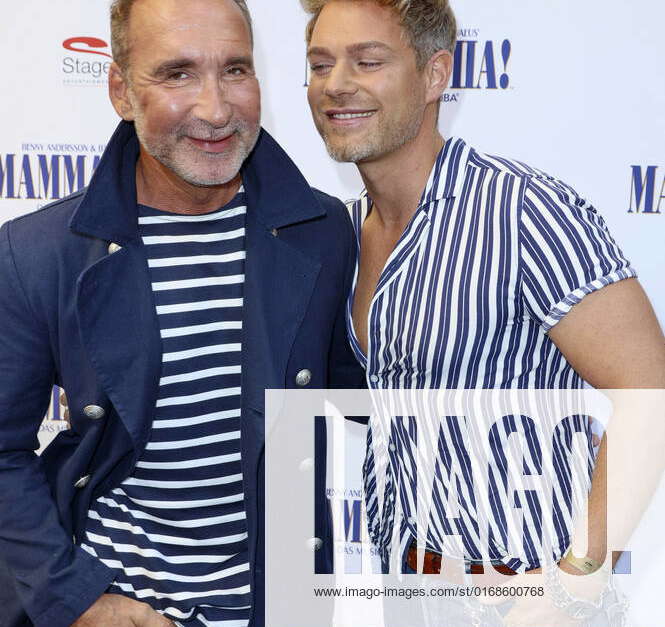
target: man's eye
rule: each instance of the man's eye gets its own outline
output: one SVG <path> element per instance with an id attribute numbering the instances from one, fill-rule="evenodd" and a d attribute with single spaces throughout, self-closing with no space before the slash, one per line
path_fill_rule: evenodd
<path id="1" fill-rule="evenodd" d="M 237 67 L 232 67 L 227 70 L 227 73 L 233 76 L 241 76 L 246 74 L 246 70 L 245 68 L 236 66 Z"/>
<path id="2" fill-rule="evenodd" d="M 322 74 L 327 72 L 330 70 L 331 66 L 330 64 L 316 63 L 310 65 L 310 70 L 314 73 L 318 74 Z"/>
<path id="3" fill-rule="evenodd" d="M 382 63 L 378 61 L 361 61 L 357 64 L 366 69 L 373 69 L 377 68 L 382 65 Z"/>
<path id="4" fill-rule="evenodd" d="M 180 82 L 185 80 L 190 77 L 189 76 L 186 72 L 180 71 L 176 72 L 173 72 L 167 76 L 168 80 L 176 82 Z"/>

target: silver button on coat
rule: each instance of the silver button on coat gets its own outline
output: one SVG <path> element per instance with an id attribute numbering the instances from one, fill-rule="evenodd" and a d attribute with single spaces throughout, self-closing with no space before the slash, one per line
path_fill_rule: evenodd
<path id="1" fill-rule="evenodd" d="M 315 551 L 319 550 L 323 545 L 323 541 L 319 538 L 317 537 L 312 537 L 314 538 L 310 538 L 307 542 L 308 548 Z"/>
<path id="2" fill-rule="evenodd" d="M 119 244 L 112 242 L 108 245 L 108 250 L 109 254 L 112 254 L 116 252 L 122 248 Z"/>
<path id="3" fill-rule="evenodd" d="M 83 408 L 83 412 L 86 417 L 92 420 L 96 420 L 100 419 L 105 416 L 105 411 L 102 407 L 95 405 L 89 405 Z"/>
<path id="4" fill-rule="evenodd" d="M 77 480 L 74 485 L 75 488 L 81 489 L 85 487 L 89 482 L 91 478 L 91 475 L 85 475 Z"/>
<path id="5" fill-rule="evenodd" d="M 311 371 L 307 369 L 303 369 L 298 372 L 296 376 L 295 381 L 298 386 L 303 387 L 307 386 L 311 382 L 312 375 Z"/>

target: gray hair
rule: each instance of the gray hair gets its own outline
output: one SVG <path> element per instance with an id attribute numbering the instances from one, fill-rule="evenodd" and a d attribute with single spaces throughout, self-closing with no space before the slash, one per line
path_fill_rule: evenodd
<path id="1" fill-rule="evenodd" d="M 127 69 L 129 60 L 128 26 L 131 10 L 137 0 L 113 0 L 110 9 L 111 35 L 111 43 L 113 58 L 123 72 Z M 248 24 L 250 36 L 250 40 L 253 46 L 253 29 L 251 16 L 245 0 L 233 0 L 240 9 Z"/>
<path id="2" fill-rule="evenodd" d="M 448 0 L 371 0 L 380 6 L 392 9 L 400 16 L 401 25 L 416 55 L 417 68 L 422 69 L 433 55 L 440 50 L 447 50 L 453 55 L 456 43 L 456 19 Z M 301 0 L 302 7 L 312 16 L 307 26 L 306 35 L 306 42 L 310 41 L 315 24 L 324 6 L 336 0 Z"/>

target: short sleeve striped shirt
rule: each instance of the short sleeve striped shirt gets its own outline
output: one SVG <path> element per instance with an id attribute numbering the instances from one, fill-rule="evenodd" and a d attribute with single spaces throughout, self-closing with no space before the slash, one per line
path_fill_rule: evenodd
<path id="1" fill-rule="evenodd" d="M 352 319 L 353 291 L 346 307 L 351 345 L 358 360 L 364 365 L 370 389 L 524 389 L 581 388 L 584 383 L 546 334 L 584 296 L 609 284 L 636 275 L 593 206 L 563 182 L 520 162 L 482 154 L 459 139 L 448 139 L 437 158 L 418 207 L 382 271 L 368 314 L 368 352 L 363 354 L 354 332 Z M 414 537 L 414 488 L 405 469 L 414 441 L 407 428 L 399 429 L 396 454 L 390 454 L 379 424 L 370 422 L 365 470 L 365 487 L 371 537 L 379 547 L 386 549 L 392 535 L 395 498 L 401 495 L 404 535 Z M 444 477 L 441 493 L 435 494 L 428 538 L 429 549 L 446 554 L 454 554 L 446 539 L 454 531 L 462 536 L 465 554 L 475 559 L 481 555 L 473 499 L 466 500 L 456 530 L 448 529 L 446 519 L 436 514 L 447 488 Z M 515 569 L 537 567 L 537 540 L 529 539 L 523 555 L 509 556 L 497 549 L 489 552 Z M 360 231 L 373 203 L 365 192 L 350 207 L 360 249 Z M 442 431 L 441 437 L 463 464 L 466 453 L 454 433 Z M 569 521 L 557 528 L 559 552 L 569 544 Z M 376 485 L 378 475 L 385 479 L 386 497 L 380 505 Z M 588 482 L 593 466 L 592 450 L 589 446 Z"/>
<path id="2" fill-rule="evenodd" d="M 139 205 L 139 229 L 146 251 L 162 344 L 162 374 L 150 439 L 131 476 L 91 505 L 82 547 L 117 572 L 109 591 L 143 601 L 178 624 L 191 626 L 246 627 L 250 616 L 250 580 L 240 441 L 241 429 L 241 345 L 245 250 L 245 193 L 241 190 L 229 204 L 217 211 L 201 215 L 172 214 Z"/>

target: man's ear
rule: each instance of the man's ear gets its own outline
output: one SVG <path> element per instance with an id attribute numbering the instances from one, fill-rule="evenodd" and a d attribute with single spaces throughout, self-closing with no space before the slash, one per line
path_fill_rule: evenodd
<path id="1" fill-rule="evenodd" d="M 128 92 L 129 88 L 126 75 L 122 71 L 117 63 L 113 62 L 109 69 L 109 78 L 108 82 L 109 88 L 109 97 L 114 108 L 120 117 L 127 121 L 134 121 L 134 116 L 133 107 L 130 100 Z"/>
<path id="2" fill-rule="evenodd" d="M 427 81 L 427 103 L 439 101 L 449 82 L 451 76 L 453 63 L 453 56 L 448 50 L 439 50 L 428 60 L 425 70 Z"/>

